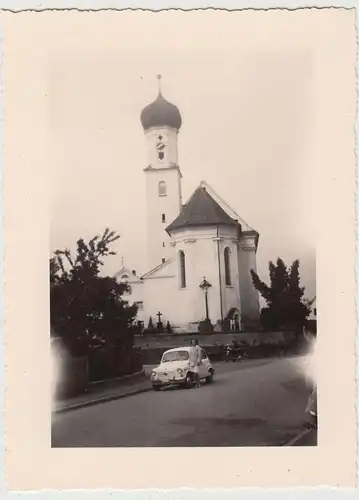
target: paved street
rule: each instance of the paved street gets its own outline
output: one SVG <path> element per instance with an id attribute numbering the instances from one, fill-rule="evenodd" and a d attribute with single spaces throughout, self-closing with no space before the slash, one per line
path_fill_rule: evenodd
<path id="1" fill-rule="evenodd" d="M 204 383 L 200 389 L 168 389 L 158 392 L 153 391 L 52 416 L 52 447 L 92 447 L 191 446 L 282 446 L 293 438 L 302 430 L 305 417 L 304 410 L 307 402 L 308 392 L 299 368 L 301 362 L 300 358 L 264 360 L 248 360 L 238 363 L 216 363 L 216 378 L 213 384 Z"/>

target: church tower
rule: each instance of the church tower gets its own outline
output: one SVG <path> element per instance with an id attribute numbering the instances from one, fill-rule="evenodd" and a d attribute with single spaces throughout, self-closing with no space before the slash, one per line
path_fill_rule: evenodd
<path id="1" fill-rule="evenodd" d="M 159 88 L 157 99 L 142 110 L 140 118 L 147 142 L 147 166 L 144 170 L 146 178 L 146 211 L 148 268 L 152 269 L 164 262 L 172 255 L 172 249 L 169 244 L 170 238 L 166 231 L 166 227 L 179 215 L 182 207 L 181 178 L 182 176 L 178 164 L 178 133 L 182 123 L 181 115 L 177 107 L 166 100 L 162 94 L 160 84 L 160 76 L 158 76 Z"/>

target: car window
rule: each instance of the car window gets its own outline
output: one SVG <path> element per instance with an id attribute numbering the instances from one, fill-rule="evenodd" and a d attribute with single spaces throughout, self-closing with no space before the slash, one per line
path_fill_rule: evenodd
<path id="1" fill-rule="evenodd" d="M 180 361 L 185 361 L 189 359 L 189 352 L 184 350 L 177 350 L 179 351 L 174 351 L 168 352 L 163 355 L 162 361 L 163 363 L 167 362 Z"/>
<path id="2" fill-rule="evenodd" d="M 201 355 L 202 359 L 207 359 L 207 357 L 206 353 L 202 348 L 201 351 Z"/>

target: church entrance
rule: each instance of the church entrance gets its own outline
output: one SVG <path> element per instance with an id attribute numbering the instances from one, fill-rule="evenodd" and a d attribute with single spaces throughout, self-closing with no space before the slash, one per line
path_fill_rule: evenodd
<path id="1" fill-rule="evenodd" d="M 235 332 L 237 333 L 241 331 L 242 331 L 242 324 L 241 317 L 240 313 L 237 308 L 231 308 L 229 312 L 228 311 L 227 319 L 229 322 L 229 327 L 231 332 Z"/>

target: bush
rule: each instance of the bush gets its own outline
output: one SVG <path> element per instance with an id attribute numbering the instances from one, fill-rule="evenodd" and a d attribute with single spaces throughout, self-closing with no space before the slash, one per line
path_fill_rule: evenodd
<path id="1" fill-rule="evenodd" d="M 152 316 L 150 316 L 147 328 L 144 331 L 145 334 L 150 334 L 148 335 L 155 334 L 156 332 L 156 328 L 155 328 L 153 323 Z"/>
<path id="2" fill-rule="evenodd" d="M 198 328 L 199 333 L 204 334 L 213 333 L 213 326 L 210 320 L 204 320 L 199 323 Z"/>

